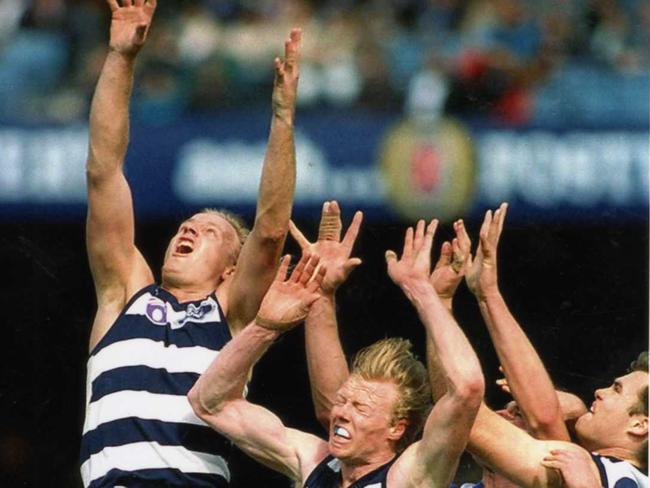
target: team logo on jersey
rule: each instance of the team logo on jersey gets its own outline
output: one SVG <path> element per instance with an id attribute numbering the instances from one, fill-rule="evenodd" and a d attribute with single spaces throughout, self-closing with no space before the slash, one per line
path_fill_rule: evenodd
<path id="1" fill-rule="evenodd" d="M 152 322 L 159 325 L 165 325 L 167 322 L 167 313 L 166 304 L 161 300 L 152 296 L 146 304 L 145 314 L 148 319 Z"/>
<path id="2" fill-rule="evenodd" d="M 156 325 L 164 326 L 168 324 L 173 329 L 179 329 L 189 322 L 199 323 L 216 322 L 220 322 L 221 318 L 217 303 L 212 297 L 208 297 L 197 305 L 192 303 L 188 304 L 186 308 L 181 310 L 174 310 L 171 304 L 149 293 L 138 298 L 126 312 L 127 315 L 144 315 L 152 323 Z"/>

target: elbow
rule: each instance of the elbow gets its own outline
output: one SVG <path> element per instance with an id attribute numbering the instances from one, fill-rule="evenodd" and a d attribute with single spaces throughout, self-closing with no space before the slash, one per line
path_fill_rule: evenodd
<path id="1" fill-rule="evenodd" d="M 456 384 L 452 394 L 457 398 L 459 402 L 463 404 L 465 408 L 478 410 L 484 397 L 485 389 L 485 382 L 482 374 L 475 374 L 467 377 Z"/>
<path id="2" fill-rule="evenodd" d="M 196 416 L 208 423 L 209 418 L 215 415 L 219 408 L 219 405 L 208 405 L 203 397 L 201 392 L 200 381 L 197 381 L 187 394 L 187 398 Z"/>
<path id="3" fill-rule="evenodd" d="M 288 230 L 288 219 L 281 221 L 267 222 L 263 219 L 258 218 L 255 222 L 253 232 L 260 243 L 270 246 L 283 246 Z"/>
<path id="4" fill-rule="evenodd" d="M 549 434 L 553 432 L 556 426 L 564 422 L 561 415 L 559 408 L 544 408 L 532 415 L 526 415 L 526 420 L 529 430 L 535 437 L 543 439 L 549 438 Z"/>

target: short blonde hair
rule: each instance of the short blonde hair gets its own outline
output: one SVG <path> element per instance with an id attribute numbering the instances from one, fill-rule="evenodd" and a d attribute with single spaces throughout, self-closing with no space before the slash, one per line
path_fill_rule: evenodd
<path id="1" fill-rule="evenodd" d="M 416 439 L 431 408 L 432 397 L 428 375 L 425 366 L 412 354 L 410 341 L 399 338 L 387 338 L 379 341 L 361 350 L 357 353 L 353 362 L 352 373 L 367 381 L 389 381 L 395 384 L 398 390 L 398 398 L 394 407 L 393 422 L 403 419 L 407 421 L 407 426 L 404 435 L 396 442 L 397 452 L 401 452 Z"/>
<path id="2" fill-rule="evenodd" d="M 228 222 L 234 229 L 238 239 L 238 245 L 235 245 L 230 257 L 236 262 L 240 251 L 244 243 L 250 232 L 243 218 L 225 209 L 205 208 L 199 213 L 213 214 L 219 216 Z"/>

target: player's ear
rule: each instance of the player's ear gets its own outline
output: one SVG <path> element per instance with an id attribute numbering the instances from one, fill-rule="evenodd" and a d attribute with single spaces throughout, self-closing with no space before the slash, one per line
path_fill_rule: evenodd
<path id="1" fill-rule="evenodd" d="M 638 414 L 634 414 L 630 416 L 630 420 L 628 426 L 627 432 L 635 437 L 640 438 L 647 438 L 648 434 L 648 418 L 646 415 Z"/>
<path id="2" fill-rule="evenodd" d="M 389 431 L 389 439 L 394 441 L 398 441 L 405 433 L 406 429 L 408 425 L 408 421 L 405 419 L 399 419 L 394 421 Z"/>
<path id="3" fill-rule="evenodd" d="M 226 281 L 234 276 L 234 274 L 236 270 L 236 265 L 232 264 L 234 265 L 227 266 L 224 270 L 220 276 L 221 280 L 222 281 Z"/>

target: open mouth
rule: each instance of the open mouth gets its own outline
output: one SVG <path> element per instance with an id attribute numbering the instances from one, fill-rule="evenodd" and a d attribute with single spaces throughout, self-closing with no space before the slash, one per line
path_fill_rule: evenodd
<path id="1" fill-rule="evenodd" d="M 335 426 L 333 429 L 333 435 L 336 437 L 342 438 L 347 440 L 351 439 L 351 436 L 349 432 L 344 428 L 340 426 Z"/>
<path id="2" fill-rule="evenodd" d="M 183 255 L 187 255 L 193 252 L 194 249 L 193 244 L 191 241 L 183 239 L 177 245 L 175 251 L 178 254 Z"/>

